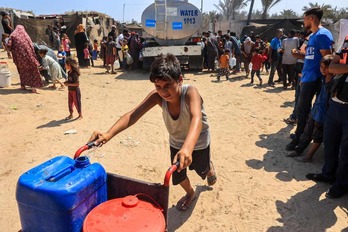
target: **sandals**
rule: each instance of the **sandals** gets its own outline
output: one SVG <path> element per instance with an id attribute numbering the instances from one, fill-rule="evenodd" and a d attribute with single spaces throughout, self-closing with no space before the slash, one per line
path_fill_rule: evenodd
<path id="1" fill-rule="evenodd" d="M 295 125 L 296 124 L 296 120 L 291 118 L 290 116 L 289 118 L 285 119 L 283 119 L 284 122 L 288 124 Z"/>
<path id="2" fill-rule="evenodd" d="M 215 169 L 213 164 L 211 160 L 210 162 L 210 170 L 207 176 L 207 180 L 208 186 L 212 186 L 216 183 L 217 179 L 217 177 Z"/>
<path id="3" fill-rule="evenodd" d="M 73 118 L 73 116 L 68 116 L 64 119 L 67 120 L 69 120 Z"/>
<path id="4" fill-rule="evenodd" d="M 189 194 L 187 194 L 179 200 L 176 205 L 176 208 L 180 211 L 186 211 L 190 206 L 197 198 L 195 194 L 194 194 L 193 198 L 192 196 L 191 198 Z"/>

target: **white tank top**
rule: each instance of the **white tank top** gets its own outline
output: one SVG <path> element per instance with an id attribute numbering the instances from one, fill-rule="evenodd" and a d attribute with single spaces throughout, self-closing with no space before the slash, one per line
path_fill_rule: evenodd
<path id="1" fill-rule="evenodd" d="M 191 121 L 189 107 L 186 103 L 185 98 L 189 85 L 182 85 L 181 99 L 180 112 L 179 117 L 175 120 L 173 119 L 168 110 L 168 106 L 166 101 L 162 98 L 162 115 L 167 129 L 169 134 L 169 140 L 170 146 L 176 149 L 181 149 L 183 145 L 189 130 Z M 210 143 L 210 139 L 209 126 L 207 121 L 207 117 L 205 112 L 203 104 L 203 99 L 201 106 L 202 118 L 202 129 L 200 135 L 196 144 L 193 150 L 201 150 L 207 148 Z"/>

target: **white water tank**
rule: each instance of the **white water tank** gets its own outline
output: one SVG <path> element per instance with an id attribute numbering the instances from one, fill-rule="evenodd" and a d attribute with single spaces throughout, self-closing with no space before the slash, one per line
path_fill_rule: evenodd
<path id="1" fill-rule="evenodd" d="M 143 13 L 141 19 L 144 30 L 149 34 L 153 36 L 160 45 L 183 45 L 188 39 L 190 37 L 200 29 L 201 29 L 201 22 L 202 22 L 200 10 L 192 4 L 188 3 L 188 0 L 155 0 L 155 3 L 146 8 Z"/>
<path id="2" fill-rule="evenodd" d="M 9 70 L 8 71 L 8 66 L 7 62 L 0 62 L 0 87 L 7 87 L 11 86 L 11 74 Z"/>

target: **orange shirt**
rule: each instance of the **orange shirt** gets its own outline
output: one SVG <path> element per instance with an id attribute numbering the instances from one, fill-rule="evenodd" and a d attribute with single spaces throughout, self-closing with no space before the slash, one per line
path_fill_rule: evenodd
<path id="1" fill-rule="evenodd" d="M 229 55 L 226 55 L 224 54 L 220 56 L 220 61 L 219 59 L 220 64 L 220 68 L 228 68 L 229 66 Z"/>

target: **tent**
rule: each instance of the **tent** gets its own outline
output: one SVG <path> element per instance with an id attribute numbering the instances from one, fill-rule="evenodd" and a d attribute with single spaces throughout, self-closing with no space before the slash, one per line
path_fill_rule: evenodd
<path id="1" fill-rule="evenodd" d="M 347 36 L 348 34 L 348 19 L 339 19 L 333 26 L 333 30 L 331 30 L 331 31 L 333 35 L 336 47 L 337 48 L 343 44 L 345 36 Z"/>
<path id="2" fill-rule="evenodd" d="M 13 21 L 13 26 L 19 25 L 23 25 L 33 42 L 43 42 L 49 45 L 49 39 L 47 34 L 46 36 L 46 29 L 48 25 L 56 26 L 58 22 L 63 21 L 66 27 L 66 33 L 72 42 L 71 47 L 75 47 L 74 34 L 78 24 L 82 24 L 85 25 L 87 35 L 92 42 L 95 38 L 96 39 L 101 42 L 102 37 L 107 35 L 111 29 L 111 25 L 114 24 L 114 20 L 102 14 L 94 12 L 86 13 L 76 12 L 71 14 L 57 15 L 44 15 L 32 17 L 26 17 L 24 18 L 19 15 L 14 14 Z"/>
<path id="3" fill-rule="evenodd" d="M 279 28 L 283 28 L 286 34 L 292 29 L 298 30 L 302 30 L 302 23 L 301 19 L 267 19 L 263 20 L 259 19 L 261 20 L 251 20 L 250 25 L 246 26 L 244 26 L 240 35 L 240 37 L 243 37 L 243 35 L 249 35 L 251 31 L 253 31 L 255 36 L 256 35 L 260 35 L 262 39 L 266 38 L 270 41 L 274 38 L 276 34 L 276 30 Z"/>

